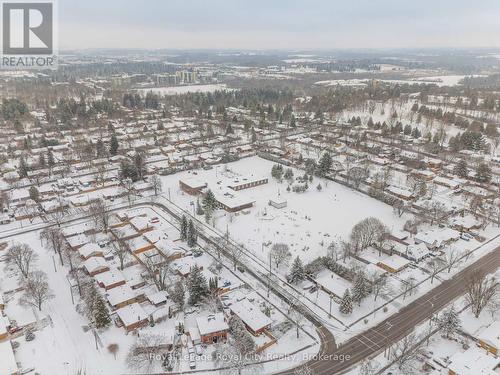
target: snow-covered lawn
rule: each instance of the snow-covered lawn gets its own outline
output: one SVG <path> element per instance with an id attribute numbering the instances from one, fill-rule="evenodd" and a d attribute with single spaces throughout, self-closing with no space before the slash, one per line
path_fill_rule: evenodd
<path id="1" fill-rule="evenodd" d="M 255 201 L 254 206 L 243 212 L 231 214 L 221 210 L 216 211 L 215 225 L 222 233 L 228 230 L 231 237 L 251 251 L 264 263 L 269 263 L 268 256 L 273 243 L 287 243 L 293 256 L 300 256 L 303 261 L 307 262 L 326 254 L 328 245 L 333 241 L 343 238 L 347 238 L 353 226 L 361 220 L 369 216 L 376 216 L 391 229 L 400 230 L 405 218 L 396 217 L 391 207 L 361 193 L 334 182 L 316 178 L 309 185 L 309 189 L 304 193 L 287 192 L 288 182 L 279 183 L 271 177 L 272 162 L 256 157 L 251 157 L 226 165 L 232 172 L 241 176 L 259 175 L 269 178 L 269 183 L 237 192 L 241 195 Z M 197 198 L 181 191 L 179 187 L 179 179 L 193 177 L 208 182 L 208 187 L 214 191 L 223 190 L 224 182 L 230 180 L 229 173 L 224 172 L 224 165 L 216 169 L 196 171 L 196 176 L 190 171 L 163 177 L 164 191 L 170 189 L 171 199 L 174 203 L 191 212 Z M 269 206 L 269 200 L 279 196 L 287 201 L 287 207 L 280 209 Z M 304 172 L 294 169 L 294 176 L 302 176 Z M 319 183 L 322 187 L 320 192 L 316 188 Z M 286 273 L 289 268 L 283 268 L 281 272 Z"/>

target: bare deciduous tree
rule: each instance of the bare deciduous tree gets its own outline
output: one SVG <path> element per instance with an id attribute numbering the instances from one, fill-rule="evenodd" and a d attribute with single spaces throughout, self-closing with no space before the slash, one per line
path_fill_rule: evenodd
<path id="1" fill-rule="evenodd" d="M 225 250 L 227 251 L 228 256 L 231 260 L 233 264 L 233 269 L 236 270 L 237 265 L 240 260 L 241 256 L 243 253 L 243 248 L 240 246 L 236 244 L 229 243 L 225 246 Z"/>
<path id="2" fill-rule="evenodd" d="M 110 222 L 110 213 L 108 205 L 104 199 L 98 199 L 91 202 L 89 206 L 89 213 L 92 218 L 97 229 L 102 229 L 106 232 L 108 231 Z"/>
<path id="3" fill-rule="evenodd" d="M 148 278 L 154 283 L 158 290 L 165 290 L 167 286 L 167 282 L 169 277 L 169 268 L 167 262 L 158 262 L 151 258 L 146 257 L 146 260 L 144 261 L 144 265 L 148 274 Z"/>
<path id="4" fill-rule="evenodd" d="M 162 188 L 163 188 L 161 179 L 157 174 L 153 174 L 155 175 L 151 176 L 150 183 L 153 189 L 155 197 L 156 196 L 157 196 L 162 192 Z"/>
<path id="5" fill-rule="evenodd" d="M 43 303 L 54 297 L 51 290 L 48 285 L 47 276 L 43 271 L 35 270 L 37 271 L 30 272 L 24 283 L 24 288 L 25 294 L 21 297 L 21 301 L 26 304 L 36 307 L 40 312 L 42 307 Z"/>
<path id="6" fill-rule="evenodd" d="M 430 280 L 432 285 L 433 283 L 433 282 L 437 275 L 441 270 L 443 267 L 443 262 L 436 259 L 432 259 L 431 261 L 427 263 L 427 268 L 430 274 Z"/>
<path id="7" fill-rule="evenodd" d="M 381 277 L 377 274 L 372 274 L 374 275 L 368 275 L 368 279 L 370 282 L 371 287 L 374 298 L 375 302 L 379 296 L 385 296 L 389 295 L 391 291 L 389 286 L 387 277 Z"/>
<path id="8" fill-rule="evenodd" d="M 50 222 L 60 227 L 62 223 L 65 219 L 68 213 L 68 208 L 67 203 L 66 205 L 60 197 L 59 201 L 57 206 L 49 212 L 46 216 L 49 222 Z"/>
<path id="9" fill-rule="evenodd" d="M 144 334 L 137 338 L 136 342 L 132 345 L 127 356 L 127 365 L 132 369 L 139 370 L 142 372 L 149 373 L 154 363 L 161 360 L 161 355 L 165 350 L 164 346 L 165 344 L 165 337 L 159 334 Z"/>
<path id="10" fill-rule="evenodd" d="M 401 371 L 405 374 L 413 374 L 415 371 L 418 364 L 418 358 L 422 352 L 422 347 L 423 343 L 420 339 L 415 333 L 411 333 L 395 344 L 391 353 L 391 358 L 396 364 Z"/>
<path id="11" fill-rule="evenodd" d="M 460 255 L 455 248 L 453 248 L 446 251 L 443 257 L 443 262 L 446 267 L 448 273 L 452 272 L 451 271 L 457 264 L 460 260 Z"/>
<path id="12" fill-rule="evenodd" d="M 64 265 L 63 258 L 63 254 L 64 240 L 62 232 L 59 227 L 46 227 L 40 234 L 40 239 L 43 245 L 53 251 L 58 255 L 60 259 L 61 265 Z"/>
<path id="13" fill-rule="evenodd" d="M 129 255 L 130 251 L 129 252 L 129 247 L 125 241 L 123 239 L 124 236 L 121 231 L 117 229 L 118 230 L 114 231 L 116 238 L 116 240 L 111 242 L 111 246 L 113 250 L 113 254 L 117 257 L 120 263 L 120 269 L 124 269 L 124 264 Z"/>
<path id="14" fill-rule="evenodd" d="M 116 360 L 116 356 L 119 349 L 119 345 L 116 343 L 111 343 L 113 344 L 109 344 L 107 348 L 109 353 L 111 353 L 114 357 L 115 361 Z"/>
<path id="15" fill-rule="evenodd" d="M 435 224 L 440 222 L 446 214 L 446 210 L 444 205 L 440 202 L 436 201 L 426 201 L 423 206 L 423 209 L 424 215 L 429 222 L 431 226 Z"/>
<path id="16" fill-rule="evenodd" d="M 368 360 L 368 359 L 363 361 L 359 369 L 359 375 L 373 375 L 377 374 L 380 368 L 380 367 L 379 363 L 375 360 L 374 359 Z"/>
<path id="17" fill-rule="evenodd" d="M 6 254 L 5 253 L 4 259 L 7 263 L 7 264 L 16 266 L 21 273 L 24 278 L 25 278 L 29 275 L 32 264 L 38 259 L 38 256 L 29 245 L 25 244 L 15 244 L 10 247 Z"/>
<path id="18" fill-rule="evenodd" d="M 275 243 L 272 247 L 270 253 L 271 258 L 273 261 L 277 269 L 282 264 L 288 264 L 289 261 L 292 255 L 287 244 L 281 243 Z"/>
<path id="19" fill-rule="evenodd" d="M 350 241 L 353 245 L 353 249 L 356 253 L 377 242 L 380 242 L 389 232 L 388 228 L 378 219 L 374 217 L 370 217 L 362 220 L 354 226 L 351 232 L 350 237 Z"/>
<path id="20" fill-rule="evenodd" d="M 403 294 L 403 301 L 407 296 L 408 295 L 412 295 L 416 293 L 418 288 L 417 285 L 417 280 L 413 277 L 410 276 L 404 280 L 402 280 L 401 287 L 401 291 Z"/>
<path id="21" fill-rule="evenodd" d="M 470 304 L 472 311 L 475 317 L 478 318 L 483 309 L 494 299 L 498 292 L 499 284 L 494 278 L 487 278 L 485 274 L 480 271 L 475 271 L 466 281 L 466 293 L 465 297 L 468 304 Z"/>

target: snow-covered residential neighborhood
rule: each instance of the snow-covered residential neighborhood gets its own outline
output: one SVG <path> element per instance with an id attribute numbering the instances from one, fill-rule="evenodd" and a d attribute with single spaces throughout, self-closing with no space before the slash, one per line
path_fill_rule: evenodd
<path id="1" fill-rule="evenodd" d="M 52 51 L 33 62 L 58 60 L 55 67 L 19 66 L 25 60 L 5 57 L 0 61 L 0 179 L 0 375 L 228 374 L 333 375 L 500 375 L 500 50 L 494 48 L 414 49 L 395 41 L 414 32 L 414 41 L 431 32 L 436 46 L 450 33 L 437 31 L 442 20 L 467 20 L 479 31 L 496 25 L 497 5 L 472 10 L 448 2 L 446 15 L 438 4 L 412 5 L 412 21 L 400 26 L 403 4 L 349 4 L 349 12 L 333 2 L 233 2 L 156 2 L 153 12 L 146 4 L 124 1 L 112 12 L 108 2 L 91 11 L 87 1 L 70 8 L 65 0 L 58 10 L 68 18 L 57 27 L 33 27 L 30 17 L 45 10 L 38 2 L 4 7 L 4 22 L 13 11 L 22 11 L 31 24 L 23 41 L 59 29 L 63 41 L 85 24 L 81 37 L 90 44 Z M 353 48 L 371 12 L 381 17 L 360 41 L 371 39 L 373 45 L 403 45 L 404 49 Z M 350 45 L 348 49 L 316 48 L 334 35 Z M 111 17 L 105 32 L 85 18 Z M 232 41 L 254 39 L 251 49 L 233 48 Z M 420 7 L 433 10 L 433 24 L 420 14 Z M 10 25 L 3 42 L 14 35 L 14 23 Z M 196 49 L 183 44 L 196 35 Z M 390 18 L 391 34 L 384 32 Z M 471 33 L 467 24 L 459 32 Z"/>

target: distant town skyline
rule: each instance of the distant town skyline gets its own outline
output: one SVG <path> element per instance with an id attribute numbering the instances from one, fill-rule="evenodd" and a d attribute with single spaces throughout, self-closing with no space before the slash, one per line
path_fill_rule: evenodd
<path id="1" fill-rule="evenodd" d="M 202 0 L 149 0 L 145 1 L 117 0 L 96 1 L 58 0 L 60 49 L 110 48 L 187 49 L 297 49 L 390 48 L 479 47 L 500 47 L 500 2 L 496 0 L 484 0 L 477 2 L 454 0 L 408 2 L 393 0 L 355 0 L 347 2 L 320 0 Z"/>

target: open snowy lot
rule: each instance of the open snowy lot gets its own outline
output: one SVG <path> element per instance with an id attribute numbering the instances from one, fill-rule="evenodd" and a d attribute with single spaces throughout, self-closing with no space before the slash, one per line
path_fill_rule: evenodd
<path id="1" fill-rule="evenodd" d="M 148 92 L 152 92 L 161 96 L 176 95 L 180 95 L 188 93 L 204 93 L 213 92 L 221 90 L 229 90 L 225 84 L 208 84 L 206 85 L 198 85 L 178 86 L 166 87 L 146 88 L 136 90 L 140 93 L 145 95 Z"/>
<path id="2" fill-rule="evenodd" d="M 269 251 L 272 243 L 287 243 L 294 258 L 297 254 L 305 262 L 312 260 L 319 256 L 326 255 L 327 247 L 332 241 L 348 237 L 353 226 L 361 220 L 374 214 L 391 229 L 399 230 L 405 219 L 393 214 L 392 207 L 334 182 L 316 178 L 310 184 L 308 191 L 303 193 L 287 192 L 287 182 L 280 183 L 271 178 L 271 169 L 274 163 L 257 157 L 251 157 L 210 170 L 190 171 L 163 177 L 164 191 L 170 190 L 170 195 L 173 202 L 191 212 L 197 198 L 182 191 L 179 187 L 179 180 L 192 177 L 208 182 L 208 187 L 215 191 L 223 189 L 224 182 L 235 176 L 261 176 L 269 178 L 269 183 L 237 192 L 255 202 L 253 207 L 238 213 L 230 213 L 217 209 L 215 220 L 215 227 L 224 233 L 227 229 L 230 236 L 250 250 L 264 262 L 268 262 Z M 277 199 L 278 196 L 287 201 L 287 207 L 280 209 L 269 206 L 269 199 Z M 302 176 L 303 172 L 294 169 L 294 176 Z M 319 183 L 322 187 L 321 191 L 316 190 Z"/>

